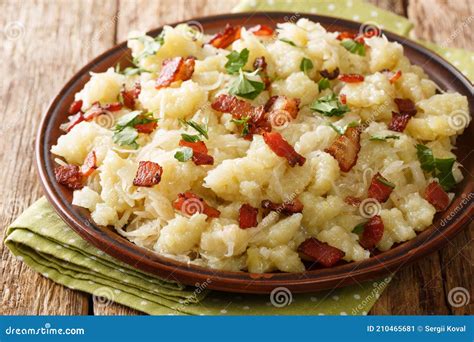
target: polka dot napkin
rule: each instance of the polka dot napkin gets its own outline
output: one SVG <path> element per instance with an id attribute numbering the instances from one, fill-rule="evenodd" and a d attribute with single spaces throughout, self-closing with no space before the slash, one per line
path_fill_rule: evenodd
<path id="1" fill-rule="evenodd" d="M 337 17 L 359 22 L 368 25 L 375 25 L 383 30 L 387 30 L 400 35 L 408 37 L 414 25 L 407 18 L 400 16 L 367 3 L 361 0 L 342 0 L 338 1 L 322 0 L 243 0 L 234 8 L 234 12 L 276 11 L 287 11 L 298 14 L 310 13 Z M 474 53 L 466 50 L 452 48 L 448 48 L 424 41 L 418 40 L 417 42 L 432 50 L 448 61 L 463 73 L 472 82 L 474 79 Z M 461 23 L 457 29 L 462 29 L 463 25 L 467 31 L 468 21 Z"/>
<path id="2" fill-rule="evenodd" d="M 367 313 L 390 281 L 390 278 L 328 291 L 309 294 L 292 294 L 287 288 L 277 288 L 272 295 L 253 295 L 231 294 L 208 291 L 207 287 L 212 282 L 212 278 L 194 287 L 188 287 L 141 272 L 109 256 L 91 245 L 81 238 L 65 223 L 59 217 L 45 198 L 41 198 L 24 212 L 7 230 L 5 244 L 16 257 L 44 276 L 67 287 L 92 294 L 99 305 L 109 305 L 116 302 L 149 314 L 161 315 L 363 315 Z"/>

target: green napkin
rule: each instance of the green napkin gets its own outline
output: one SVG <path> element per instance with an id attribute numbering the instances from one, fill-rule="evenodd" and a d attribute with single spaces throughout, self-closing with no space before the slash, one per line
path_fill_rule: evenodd
<path id="1" fill-rule="evenodd" d="M 286 11 L 294 13 L 293 21 L 305 16 L 304 13 L 318 14 L 337 17 L 360 22 L 367 26 L 374 25 L 382 29 L 387 30 L 400 35 L 408 37 L 414 25 L 408 19 L 377 7 L 361 0 L 344 0 L 340 1 L 324 0 L 243 0 L 232 10 L 235 12 L 252 11 Z M 426 41 L 418 40 L 419 43 L 432 50 L 451 63 L 465 75 L 472 82 L 474 79 L 474 53 L 470 51 L 459 49 L 443 47 Z"/>
<path id="2" fill-rule="evenodd" d="M 390 281 L 389 277 L 382 280 L 314 294 L 293 294 L 284 288 L 280 288 L 272 295 L 241 295 L 207 291 L 207 287 L 212 282 L 212 278 L 196 287 L 186 287 L 139 271 L 111 257 L 89 244 L 75 233 L 67 224 L 62 221 L 45 198 L 41 198 L 26 210 L 7 230 L 5 244 L 14 255 L 47 278 L 70 288 L 90 293 L 97 297 L 100 304 L 107 305 L 113 301 L 149 314 L 160 315 L 184 314 L 199 315 L 271 315 L 366 314 Z"/>

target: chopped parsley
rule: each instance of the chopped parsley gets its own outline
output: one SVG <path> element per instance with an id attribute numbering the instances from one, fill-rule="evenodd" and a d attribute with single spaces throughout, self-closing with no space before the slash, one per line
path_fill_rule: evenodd
<path id="1" fill-rule="evenodd" d="M 320 79 L 318 82 L 319 91 L 330 88 L 330 84 L 329 79 L 325 78 Z"/>
<path id="2" fill-rule="evenodd" d="M 359 122 L 354 121 L 342 127 L 337 126 L 329 122 L 328 125 L 330 127 L 334 130 L 340 135 L 344 135 L 348 127 L 357 127 L 359 124 Z"/>
<path id="3" fill-rule="evenodd" d="M 139 61 L 143 58 L 156 54 L 157 51 L 163 46 L 164 42 L 164 31 L 162 31 L 158 36 L 154 38 L 146 35 L 138 37 L 130 38 L 130 40 L 137 40 L 142 43 L 144 48 L 140 54 L 134 58 L 134 64 L 137 65 Z"/>
<path id="4" fill-rule="evenodd" d="M 365 228 L 366 223 L 361 223 L 357 225 L 353 228 L 352 233 L 356 234 L 360 234 L 363 233 L 363 232 Z"/>
<path id="5" fill-rule="evenodd" d="M 239 70 L 243 68 L 246 64 L 248 60 L 249 56 L 249 50 L 246 48 L 239 52 L 235 51 L 233 51 L 226 56 L 227 60 L 228 60 L 225 66 L 226 69 L 229 74 L 235 74 L 239 72 Z"/>
<path id="6" fill-rule="evenodd" d="M 388 135 L 386 136 L 372 136 L 368 139 L 371 141 L 387 141 L 389 139 L 393 139 L 397 140 L 400 139 L 400 136 L 396 135 Z"/>
<path id="7" fill-rule="evenodd" d="M 114 128 L 113 142 L 121 146 L 129 146 L 134 149 L 137 149 L 139 146 L 136 140 L 138 138 L 139 134 L 135 126 L 158 121 L 153 117 L 152 113 L 148 113 L 144 114 L 140 111 L 133 111 L 121 117 Z"/>
<path id="8" fill-rule="evenodd" d="M 246 116 L 239 119 L 233 119 L 230 121 L 242 127 L 242 131 L 241 134 L 242 136 L 246 136 L 249 132 L 249 123 L 250 117 L 248 116 Z"/>
<path id="9" fill-rule="evenodd" d="M 352 39 L 344 39 L 341 41 L 341 45 L 347 50 L 352 53 L 357 54 L 361 56 L 365 56 L 366 51 L 365 50 L 365 45 L 356 41 Z"/>
<path id="10" fill-rule="evenodd" d="M 296 44 L 292 41 L 286 38 L 283 38 L 279 39 L 279 40 L 288 44 L 292 46 L 296 47 Z"/>
<path id="11" fill-rule="evenodd" d="M 446 191 L 452 188 L 456 183 L 453 175 L 452 170 L 455 160 L 455 158 L 447 158 L 445 159 L 435 158 L 431 149 L 427 146 L 420 144 L 416 145 L 417 152 L 417 156 L 420 162 L 421 166 L 423 170 L 432 174 L 432 176 L 438 178 L 440 184 Z"/>
<path id="12" fill-rule="evenodd" d="M 175 153 L 174 158 L 181 162 L 186 162 L 190 160 L 193 156 L 193 151 L 191 148 L 187 147 L 183 147 L 183 148 Z"/>
<path id="13" fill-rule="evenodd" d="M 322 97 L 316 100 L 311 104 L 310 108 L 316 111 L 321 114 L 329 117 L 336 116 L 343 116 L 345 113 L 351 111 L 347 105 L 343 105 L 339 100 L 335 93 Z"/>
<path id="14" fill-rule="evenodd" d="M 195 142 L 203 140 L 201 139 L 203 138 L 208 139 L 208 129 L 207 124 L 200 124 L 194 121 L 190 120 L 180 120 L 180 123 L 185 126 L 191 127 L 192 128 L 199 133 L 197 134 L 199 135 L 194 135 L 182 134 L 183 140 L 190 142 Z"/>
<path id="15" fill-rule="evenodd" d="M 242 70 L 241 68 L 239 71 L 239 76 L 234 82 L 231 87 L 229 91 L 230 94 L 240 96 L 240 97 L 252 100 L 256 98 L 265 88 L 265 83 L 256 81 L 249 80 Z"/>
<path id="16" fill-rule="evenodd" d="M 395 188 L 395 184 L 394 184 L 391 182 L 387 180 L 383 177 L 381 176 L 379 176 L 375 179 L 381 183 L 391 188 Z"/>
<path id="17" fill-rule="evenodd" d="M 312 61 L 309 59 L 304 57 L 301 62 L 300 65 L 300 70 L 304 72 L 307 75 L 309 71 L 310 70 L 314 67 Z"/>

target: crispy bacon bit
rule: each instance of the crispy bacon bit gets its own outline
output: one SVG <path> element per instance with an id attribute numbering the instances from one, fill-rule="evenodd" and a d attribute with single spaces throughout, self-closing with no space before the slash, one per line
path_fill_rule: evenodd
<path id="1" fill-rule="evenodd" d="M 275 211 L 284 215 L 288 216 L 292 215 L 296 213 L 301 213 L 304 207 L 300 200 L 296 199 L 295 199 L 291 201 L 286 201 L 283 203 L 275 203 L 269 200 L 263 200 L 261 203 L 262 208 L 267 209 L 271 211 Z"/>
<path id="2" fill-rule="evenodd" d="M 410 116 L 414 116 L 417 112 L 414 102 L 409 99 L 407 99 L 395 98 L 394 101 L 399 109 L 399 113 L 401 114 L 405 114 Z"/>
<path id="3" fill-rule="evenodd" d="M 123 106 L 122 103 L 118 102 L 114 102 L 116 103 L 111 103 L 103 105 L 101 107 L 103 110 L 113 112 L 121 110 Z"/>
<path id="4" fill-rule="evenodd" d="M 364 36 L 359 36 L 355 38 L 354 37 L 354 41 L 355 41 L 361 44 L 365 44 Z"/>
<path id="5" fill-rule="evenodd" d="M 381 217 L 379 215 L 375 215 L 365 224 L 363 232 L 359 240 L 359 244 L 366 249 L 370 249 L 376 246 L 377 244 L 382 238 L 384 231 L 384 224 Z"/>
<path id="6" fill-rule="evenodd" d="M 280 133 L 276 132 L 263 132 L 263 138 L 265 142 L 270 148 L 274 153 L 280 157 L 286 158 L 290 166 L 293 167 L 297 164 L 300 166 L 303 166 L 306 160 L 306 158 L 296 152 L 292 146 L 282 137 Z"/>
<path id="7" fill-rule="evenodd" d="M 344 202 L 355 207 L 358 207 L 362 201 L 360 198 L 352 196 L 347 196 L 344 200 Z"/>
<path id="8" fill-rule="evenodd" d="M 260 75 L 264 84 L 265 84 L 265 90 L 266 88 L 267 90 L 271 83 L 271 80 L 267 73 L 267 64 L 264 56 L 255 59 L 253 66 L 255 70 L 259 69 L 260 71 Z"/>
<path id="9" fill-rule="evenodd" d="M 84 120 L 86 121 L 90 121 L 94 119 L 96 117 L 107 113 L 105 109 L 103 108 L 99 102 L 96 102 L 92 104 L 92 105 L 84 114 Z"/>
<path id="10" fill-rule="evenodd" d="M 339 75 L 340 72 L 338 67 L 337 67 L 331 72 L 330 72 L 327 70 L 322 70 L 319 72 L 321 76 L 330 80 L 336 79 Z"/>
<path id="11" fill-rule="evenodd" d="M 331 154 L 338 162 L 341 171 L 346 172 L 350 171 L 352 167 L 356 164 L 360 147 L 360 137 L 361 131 L 356 127 L 349 127 L 343 135 L 339 136 L 325 152 Z"/>
<path id="12" fill-rule="evenodd" d="M 73 115 L 81 111 L 82 105 L 83 105 L 83 101 L 82 100 L 79 100 L 75 101 L 70 105 L 68 113 L 70 114 L 68 115 Z"/>
<path id="13" fill-rule="evenodd" d="M 60 125 L 60 129 L 66 132 L 68 132 L 72 130 L 72 128 L 81 122 L 84 121 L 84 117 L 82 113 L 77 113 L 77 114 L 70 116 L 69 117 L 69 121 Z"/>
<path id="14" fill-rule="evenodd" d="M 152 121 L 154 122 L 150 122 L 143 124 L 139 124 L 135 126 L 135 129 L 140 133 L 150 134 L 151 133 L 156 129 L 157 125 L 158 125 L 156 121 Z"/>
<path id="15" fill-rule="evenodd" d="M 94 150 L 93 150 L 88 153 L 80 170 L 84 177 L 88 177 L 89 176 L 97 169 L 97 159 L 96 154 Z"/>
<path id="16" fill-rule="evenodd" d="M 257 223 L 258 210 L 259 209 L 255 208 L 248 204 L 244 204 L 240 207 L 239 212 L 239 227 L 243 229 L 255 227 L 257 226 L 258 222 Z"/>
<path id="17" fill-rule="evenodd" d="M 325 267 L 330 267 L 332 266 L 344 257 L 345 253 L 337 248 L 331 246 L 312 237 L 306 240 L 298 247 L 298 251 L 307 257 L 319 263 Z"/>
<path id="18" fill-rule="evenodd" d="M 294 119 L 296 118 L 298 113 L 299 109 L 300 100 L 295 98 L 289 98 L 284 95 L 275 95 L 270 98 L 265 105 L 265 111 L 269 113 L 268 116 L 272 118 L 272 113 L 276 113 L 276 115 L 286 113 Z M 288 116 L 287 119 L 291 119 Z"/>
<path id="19" fill-rule="evenodd" d="M 213 157 L 208 154 L 208 150 L 207 147 L 203 141 L 193 142 L 188 142 L 184 140 L 180 140 L 179 145 L 183 147 L 188 147 L 192 149 L 193 150 L 193 154 L 192 159 L 196 166 L 197 165 L 213 165 L 214 161 Z"/>
<path id="20" fill-rule="evenodd" d="M 157 184 L 161 181 L 161 178 L 163 171 L 162 167 L 158 164 L 154 162 L 148 161 L 140 161 L 138 169 L 135 177 L 133 181 L 133 185 L 138 186 L 147 187 L 151 187 Z"/>
<path id="21" fill-rule="evenodd" d="M 248 32 L 250 32 L 258 36 L 271 36 L 274 34 L 274 30 L 270 27 L 265 25 L 261 25 L 259 24 L 248 29 Z"/>
<path id="22" fill-rule="evenodd" d="M 389 82 L 393 84 L 394 83 L 401 77 L 402 73 L 402 72 L 403 71 L 399 70 L 389 78 Z"/>
<path id="23" fill-rule="evenodd" d="M 339 96 L 341 104 L 345 105 L 347 102 L 347 98 L 346 94 L 340 94 Z"/>
<path id="24" fill-rule="evenodd" d="M 341 40 L 341 41 L 345 39 L 355 39 L 357 35 L 353 33 L 345 31 L 344 31 L 340 33 L 339 34 L 336 39 Z"/>
<path id="25" fill-rule="evenodd" d="M 67 187 L 73 190 L 81 189 L 83 187 L 83 183 L 84 179 L 80 169 L 78 165 L 73 165 L 67 164 L 69 165 L 62 165 L 55 168 L 54 171 L 55 177 L 58 183 Z"/>
<path id="26" fill-rule="evenodd" d="M 220 94 L 214 101 L 210 106 L 215 110 L 221 112 L 230 113 L 235 119 L 239 119 L 243 117 L 261 117 L 264 113 L 264 106 L 255 107 L 247 101 L 241 100 L 234 96 L 224 94 Z"/>
<path id="27" fill-rule="evenodd" d="M 224 30 L 216 34 L 209 42 L 209 44 L 213 45 L 214 47 L 219 48 L 225 49 L 227 47 L 236 40 L 240 38 L 241 27 L 239 26 L 232 26 L 228 24 L 227 24 Z"/>
<path id="28" fill-rule="evenodd" d="M 212 207 L 205 202 L 202 198 L 191 192 L 186 192 L 179 194 L 177 199 L 173 203 L 173 207 L 178 210 L 179 210 L 187 215 L 192 215 L 196 213 L 202 213 L 206 215 L 211 218 L 218 218 L 220 215 L 220 211 Z"/>
<path id="29" fill-rule="evenodd" d="M 433 181 L 426 188 L 424 196 L 427 201 L 435 207 L 438 212 L 443 211 L 447 209 L 449 205 L 450 200 L 448 194 L 444 190 L 437 181 Z"/>
<path id="30" fill-rule="evenodd" d="M 395 131 L 398 132 L 403 132 L 411 118 L 411 115 L 405 114 L 401 114 L 396 112 L 392 112 L 392 117 L 391 121 L 388 126 L 389 130 Z"/>
<path id="31" fill-rule="evenodd" d="M 135 109 L 136 100 L 138 97 L 141 91 L 141 87 L 140 83 L 137 82 L 133 88 L 129 90 L 122 89 L 121 94 L 123 100 L 123 104 L 127 107 L 131 109 Z"/>
<path id="32" fill-rule="evenodd" d="M 381 203 L 383 203 L 387 201 L 390 195 L 394 188 L 394 185 L 392 184 L 379 173 L 378 173 L 373 176 L 370 185 L 368 189 L 368 197 L 372 198 L 376 200 Z"/>
<path id="33" fill-rule="evenodd" d="M 346 83 L 356 83 L 363 82 L 364 80 L 364 76 L 359 74 L 342 74 L 338 76 L 338 78 L 339 80 Z"/>
<path id="34" fill-rule="evenodd" d="M 185 81 L 191 78 L 194 71 L 195 61 L 194 57 L 189 57 L 185 59 L 182 57 L 177 57 L 165 60 L 162 65 L 161 71 L 156 83 L 155 88 L 158 89 L 165 87 L 167 87 L 176 81 Z"/>

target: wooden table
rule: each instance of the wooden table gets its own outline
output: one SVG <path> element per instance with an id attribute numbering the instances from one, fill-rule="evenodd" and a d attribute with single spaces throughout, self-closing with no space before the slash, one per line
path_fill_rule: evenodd
<path id="1" fill-rule="evenodd" d="M 199 16 L 229 12 L 238 0 L 162 0 L 66 1 L 0 0 L 0 28 L 10 39 L 3 37 L 0 46 L 0 103 L 1 123 L 0 156 L 2 193 L 0 202 L 2 211 L 0 227 L 4 231 L 16 216 L 42 195 L 34 164 L 34 139 L 40 117 L 50 101 L 65 83 L 81 66 L 100 53 L 125 39 L 128 31 L 134 29 L 147 30 L 164 24 Z M 473 224 L 443 249 L 401 270 L 373 308 L 371 314 L 473 314 L 474 304 L 452 308 L 447 301 L 447 294 L 453 287 L 464 287 L 473 293 Z M 94 301 L 90 295 L 58 285 L 36 273 L 15 258 L 1 245 L 1 270 L 0 285 L 1 293 L 0 314 L 95 315 L 138 314 L 137 312 L 116 304 L 102 306 Z M 471 36 L 472 26 L 462 24 L 471 21 L 474 11 L 474 4 L 471 0 L 391 1 L 378 0 L 373 3 L 407 17 L 416 24 L 415 33 L 418 37 L 455 47 L 474 50 L 474 41 Z"/>

